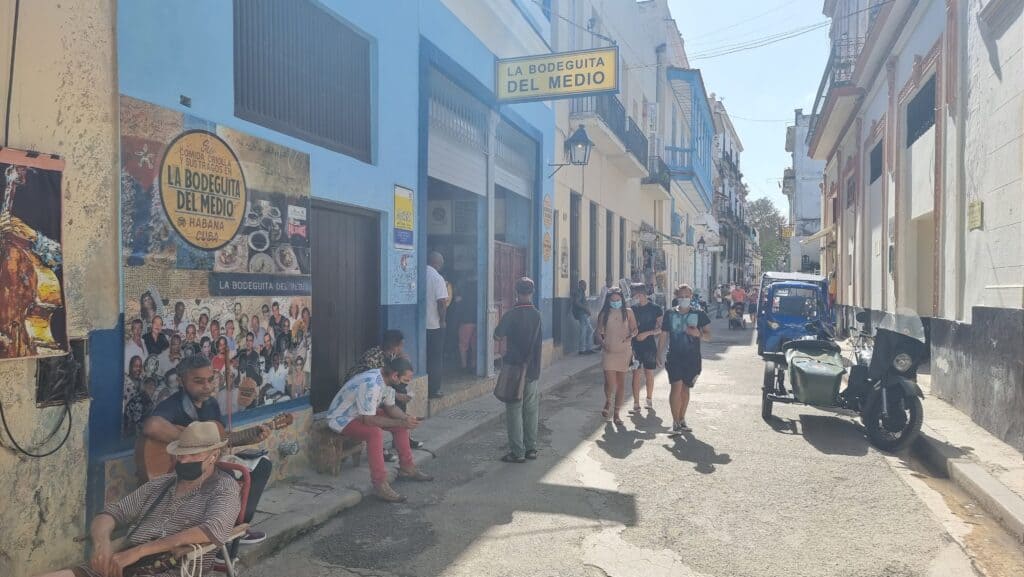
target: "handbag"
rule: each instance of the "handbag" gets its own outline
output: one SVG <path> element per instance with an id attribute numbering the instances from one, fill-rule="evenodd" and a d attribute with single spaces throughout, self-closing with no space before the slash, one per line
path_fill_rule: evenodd
<path id="1" fill-rule="evenodd" d="M 503 363 L 496 382 L 494 394 L 499 401 L 506 403 L 517 402 L 523 399 L 527 375 L 527 370 L 533 358 L 534 345 L 540 330 L 541 325 L 539 321 L 530 342 L 530 353 L 524 358 L 522 363 Z"/>

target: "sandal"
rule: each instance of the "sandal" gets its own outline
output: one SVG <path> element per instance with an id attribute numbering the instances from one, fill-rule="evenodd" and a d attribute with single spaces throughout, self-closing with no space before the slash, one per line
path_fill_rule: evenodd
<path id="1" fill-rule="evenodd" d="M 501 462 L 512 463 L 525 463 L 526 459 L 525 457 L 519 457 L 510 452 L 501 457 Z"/>
<path id="2" fill-rule="evenodd" d="M 606 421 L 610 420 L 611 412 L 611 402 L 607 402 L 604 407 L 601 413 L 603 417 Z"/>
<path id="3" fill-rule="evenodd" d="M 614 425 L 617 427 L 624 427 L 624 422 L 616 415 L 613 420 Z"/>
<path id="4" fill-rule="evenodd" d="M 374 494 L 379 500 L 390 503 L 401 503 L 406 501 L 406 498 L 393 490 L 388 483 L 384 482 L 374 488 Z"/>
<path id="5" fill-rule="evenodd" d="M 630 412 L 630 413 L 634 414 L 638 414 L 642 413 L 642 410 L 640 405 L 634 405 L 634 406 Z"/>

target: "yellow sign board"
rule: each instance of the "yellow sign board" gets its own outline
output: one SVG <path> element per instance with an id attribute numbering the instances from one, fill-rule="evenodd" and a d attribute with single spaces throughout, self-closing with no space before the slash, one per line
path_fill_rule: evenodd
<path id="1" fill-rule="evenodd" d="M 247 189 L 239 161 L 227 143 L 214 133 L 201 130 L 186 131 L 174 139 L 168 147 L 161 164 L 160 175 L 160 191 L 162 203 L 169 222 L 185 241 L 199 249 L 210 251 L 226 246 L 235 236 L 241 226 L 247 208 Z"/>
<path id="2" fill-rule="evenodd" d="M 414 245 L 415 217 L 414 195 L 412 190 L 401 186 L 395 186 L 394 191 L 394 242 L 396 248 L 405 249 L 412 249 Z"/>
<path id="3" fill-rule="evenodd" d="M 556 99 L 601 93 L 616 92 L 618 88 L 618 46 L 604 48 L 498 60 L 496 64 L 496 92 L 499 101 L 507 102 Z"/>
<path id="4" fill-rule="evenodd" d="M 782 227 L 781 234 L 782 239 L 788 239 L 793 237 L 794 227 L 790 226 Z"/>

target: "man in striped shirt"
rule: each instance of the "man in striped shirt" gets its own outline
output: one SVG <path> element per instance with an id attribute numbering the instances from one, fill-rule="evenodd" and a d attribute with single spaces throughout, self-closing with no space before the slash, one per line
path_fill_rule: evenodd
<path id="1" fill-rule="evenodd" d="M 154 577 L 179 577 L 179 568 L 159 564 L 160 559 L 165 563 L 169 553 L 177 548 L 200 543 L 222 544 L 227 540 L 237 520 L 240 508 L 240 490 L 237 481 L 230 475 L 215 468 L 225 442 L 221 440 L 218 428 L 213 423 L 196 421 L 187 427 L 177 441 L 171 443 L 166 450 L 176 457 L 175 472 L 152 479 L 118 502 L 108 505 L 93 521 L 91 527 L 93 554 L 88 564 L 49 574 L 42 577 L 119 577 L 127 567 L 149 569 L 136 574 Z M 127 535 L 125 549 L 115 552 L 111 545 L 111 536 L 116 527 L 134 526 Z M 214 557 L 208 554 L 202 560 L 203 574 L 211 572 Z"/>

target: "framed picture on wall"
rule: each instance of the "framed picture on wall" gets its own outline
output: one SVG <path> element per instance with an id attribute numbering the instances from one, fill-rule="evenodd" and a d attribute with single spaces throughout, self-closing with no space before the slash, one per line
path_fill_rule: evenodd
<path id="1" fill-rule="evenodd" d="M 450 235 L 452 232 L 452 202 L 449 200 L 436 200 L 429 201 L 427 213 L 428 223 L 428 234 L 433 234 Z"/>

